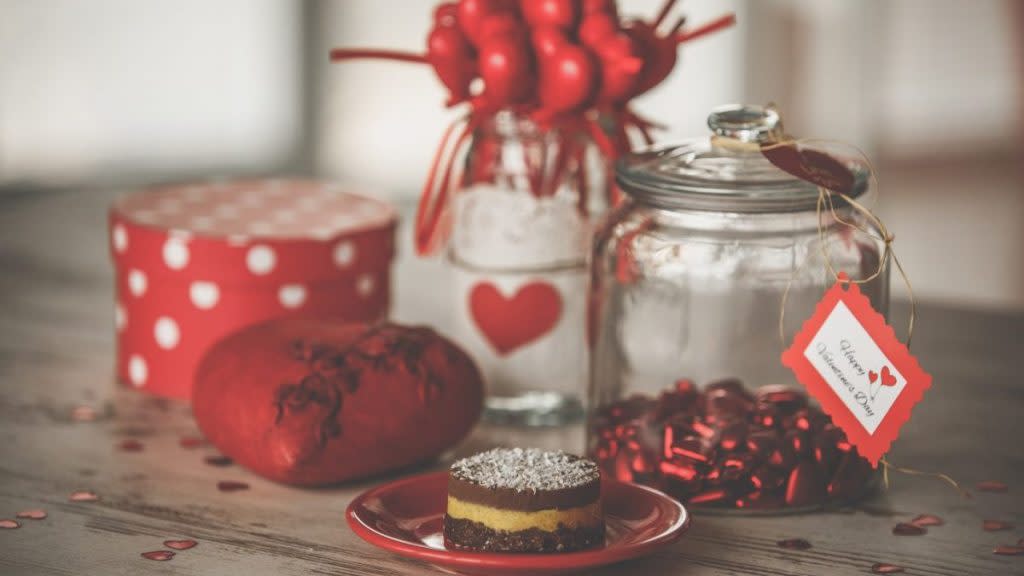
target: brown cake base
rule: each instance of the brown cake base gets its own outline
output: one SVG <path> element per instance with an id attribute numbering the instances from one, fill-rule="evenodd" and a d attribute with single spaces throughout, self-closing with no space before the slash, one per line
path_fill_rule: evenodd
<path id="1" fill-rule="evenodd" d="M 586 549 L 604 545 L 604 526 L 568 528 L 561 525 L 554 531 L 547 531 L 534 528 L 514 532 L 498 531 L 474 521 L 445 516 L 444 523 L 445 547 L 456 549 L 502 552 L 565 552 Z"/>

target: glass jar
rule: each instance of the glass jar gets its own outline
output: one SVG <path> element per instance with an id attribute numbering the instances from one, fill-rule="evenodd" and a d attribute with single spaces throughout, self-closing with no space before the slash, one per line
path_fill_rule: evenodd
<path id="1" fill-rule="evenodd" d="M 604 211 L 608 185 L 602 158 L 581 131 L 539 126 L 528 118 L 511 112 L 501 112 L 485 120 L 474 133 L 467 154 L 461 188 L 454 193 L 450 242 L 446 254 L 454 275 L 455 315 L 452 336 L 471 353 L 483 372 L 487 386 L 484 417 L 491 421 L 528 425 L 557 425 L 580 419 L 583 413 L 582 393 L 586 388 L 586 345 L 584 337 L 587 274 L 586 265 L 595 217 Z"/>
<path id="2" fill-rule="evenodd" d="M 782 132 L 775 111 L 747 105 L 717 109 L 709 118 L 712 138 L 650 149 L 624 158 L 617 167 L 617 182 L 628 199 L 613 212 L 595 236 L 589 294 L 592 341 L 590 365 L 588 451 L 613 477 L 655 485 L 695 504 L 750 508 L 814 507 L 831 498 L 847 498 L 865 488 L 871 467 L 793 383 L 795 377 L 779 362 L 782 351 L 836 278 L 826 265 L 825 253 L 836 273 L 844 272 L 854 279 L 868 278 L 879 268 L 880 245 L 835 218 L 860 223 L 860 215 L 837 201 L 835 213 L 818 210 L 819 189 L 773 166 L 756 146 Z M 888 275 L 885 270 L 861 287 L 879 313 L 888 314 Z M 851 163 L 857 181 L 851 196 L 863 200 L 870 192 L 866 172 Z M 785 321 L 779 320 L 785 294 Z"/>

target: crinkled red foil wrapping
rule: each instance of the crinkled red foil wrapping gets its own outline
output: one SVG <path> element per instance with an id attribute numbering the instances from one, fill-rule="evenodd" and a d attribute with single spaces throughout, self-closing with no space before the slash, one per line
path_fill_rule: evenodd
<path id="1" fill-rule="evenodd" d="M 591 419 L 590 453 L 606 474 L 617 479 L 654 486 L 689 504 L 742 509 L 770 509 L 816 507 L 832 501 L 848 501 L 864 494 L 874 473 L 871 466 L 848 442 L 845 434 L 796 387 L 766 386 L 751 392 L 737 379 L 716 381 L 699 390 L 692 380 L 682 379 L 656 397 L 634 395 L 599 408 Z"/>

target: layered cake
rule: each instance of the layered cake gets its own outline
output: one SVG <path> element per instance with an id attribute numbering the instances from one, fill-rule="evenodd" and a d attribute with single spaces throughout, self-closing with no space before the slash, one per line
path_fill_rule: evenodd
<path id="1" fill-rule="evenodd" d="M 443 523 L 446 547 L 486 551 L 513 552 L 563 552 L 601 546 L 604 540 L 605 527 L 601 504 L 600 471 L 595 463 L 571 454 L 533 449 L 499 448 L 454 462 L 449 472 L 447 510 Z"/>

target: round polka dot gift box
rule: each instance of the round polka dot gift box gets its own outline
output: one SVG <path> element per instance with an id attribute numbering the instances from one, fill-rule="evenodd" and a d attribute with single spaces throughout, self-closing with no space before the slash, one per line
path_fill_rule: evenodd
<path id="1" fill-rule="evenodd" d="M 117 333 L 117 375 L 122 383 L 157 395 L 184 398 L 190 397 L 194 370 L 205 351 L 224 336 L 248 325 L 283 316 L 301 316 L 348 321 L 370 322 L 385 318 L 389 305 L 389 273 L 394 251 L 395 210 L 389 204 L 341 191 L 333 184 L 302 180 L 251 180 L 157 187 L 120 198 L 109 210 L 109 240 L 116 271 L 115 325 Z"/>

